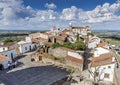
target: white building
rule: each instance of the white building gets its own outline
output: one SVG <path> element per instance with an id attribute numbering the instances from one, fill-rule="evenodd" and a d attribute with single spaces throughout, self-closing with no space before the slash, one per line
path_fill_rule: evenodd
<path id="1" fill-rule="evenodd" d="M 115 61 L 115 59 L 112 53 L 108 52 L 110 53 L 101 54 L 101 55 L 97 57 L 93 57 L 92 60 L 90 67 L 90 72 L 91 70 L 90 77 L 92 79 L 94 79 L 94 76 L 97 82 L 97 80 L 100 81 L 113 82 L 114 76 Z M 95 76 L 96 74 L 96 78 Z M 92 74 L 93 73 L 95 74 Z"/>
<path id="2" fill-rule="evenodd" d="M 4 69 L 8 68 L 8 64 L 13 63 L 13 58 L 14 60 L 17 56 L 16 51 L 15 49 L 11 49 L 11 47 L 7 45 L 2 45 L 0 48 L 0 68 L 1 70 Z"/>
<path id="3" fill-rule="evenodd" d="M 107 49 L 109 49 L 109 47 L 108 43 L 104 42 L 100 42 L 102 43 L 97 44 L 97 47 L 103 47 Z"/>
<path id="4" fill-rule="evenodd" d="M 19 49 L 20 53 L 24 53 L 34 50 L 36 47 L 36 45 L 31 42 L 20 41 L 19 43 L 18 41 Z"/>
<path id="5" fill-rule="evenodd" d="M 89 37 L 88 44 L 88 48 L 94 48 L 98 46 L 96 45 L 100 43 L 100 38 L 96 37 Z"/>
<path id="6" fill-rule="evenodd" d="M 1 45 L 0 48 L 0 54 L 1 54 L 5 56 L 9 57 L 10 60 L 11 58 L 11 60 L 17 57 L 16 50 L 14 47 L 15 45 L 15 43 L 8 43 L 4 45 Z"/>
<path id="7" fill-rule="evenodd" d="M 98 47 L 94 49 L 94 57 L 98 57 L 103 54 L 111 52 L 110 51 L 110 50 L 102 47 Z"/>
<path id="8" fill-rule="evenodd" d="M 16 50 L 14 49 L 9 49 L 11 50 L 7 50 L 0 52 L 0 54 L 1 54 L 10 58 L 11 60 L 17 57 Z"/>
<path id="9" fill-rule="evenodd" d="M 90 32 L 91 32 L 90 27 L 88 26 L 82 27 L 78 26 L 80 27 L 71 27 L 72 31 L 73 32 L 80 35 L 81 38 L 82 35 L 86 35 L 87 37 L 87 33 Z"/>
<path id="10" fill-rule="evenodd" d="M 91 73 L 90 74 L 90 78 L 94 79 L 95 74 L 91 74 L 93 73 L 96 73 L 96 80 L 102 81 L 106 81 L 113 82 L 114 74 L 115 62 L 115 58 L 113 54 L 110 50 L 103 47 L 98 47 L 94 49 L 94 54 L 91 61 L 92 61 L 90 65 L 90 69 Z"/>
<path id="11" fill-rule="evenodd" d="M 0 70 L 8 68 L 8 63 L 12 62 L 10 58 L 9 60 L 9 57 L 5 56 L 0 54 Z"/>

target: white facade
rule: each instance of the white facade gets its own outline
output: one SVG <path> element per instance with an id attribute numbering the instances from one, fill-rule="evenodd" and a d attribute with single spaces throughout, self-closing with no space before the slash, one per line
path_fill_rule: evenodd
<path id="1" fill-rule="evenodd" d="M 103 54 L 107 53 L 111 52 L 110 51 L 101 47 L 97 47 L 99 48 L 95 48 L 94 55 L 94 57 L 97 57 Z"/>
<path id="2" fill-rule="evenodd" d="M 96 42 L 92 42 L 88 44 L 88 48 L 91 49 L 89 48 L 94 48 L 98 45 L 97 44 Z"/>
<path id="3" fill-rule="evenodd" d="M 96 37 L 91 37 L 93 38 L 89 37 L 88 46 L 88 48 L 95 48 L 97 45 L 98 44 L 100 43 L 100 38 Z"/>
<path id="4" fill-rule="evenodd" d="M 8 50 L 8 47 L 0 47 L 0 52 L 2 52 Z"/>
<path id="5" fill-rule="evenodd" d="M 8 60 L 1 62 L 0 63 L 1 64 L 3 65 L 4 69 L 7 69 L 8 67 L 8 63 L 13 61 L 10 60 L 9 58 Z"/>
<path id="6" fill-rule="evenodd" d="M 12 49 L 14 50 L 9 50 L 1 52 L 0 53 L 1 54 L 6 56 L 10 58 L 11 59 L 13 59 L 17 57 L 16 52 L 16 50 Z"/>
<path id="7" fill-rule="evenodd" d="M 32 42 L 31 38 L 28 36 L 26 38 L 26 42 Z"/>
<path id="8" fill-rule="evenodd" d="M 43 33 L 40 33 L 40 37 L 46 39 L 50 38 L 49 37 L 49 36 Z"/>
<path id="9" fill-rule="evenodd" d="M 71 30 L 75 33 L 81 34 L 79 35 L 87 35 L 87 29 L 73 29 Z"/>
<path id="10" fill-rule="evenodd" d="M 20 53 L 25 53 L 33 50 L 34 48 L 35 50 L 35 44 L 29 43 L 25 43 L 23 44 L 19 44 L 19 49 Z"/>
<path id="11" fill-rule="evenodd" d="M 78 59 L 83 59 L 82 56 L 75 52 L 68 51 L 68 55 Z"/>
<path id="12" fill-rule="evenodd" d="M 114 75 L 114 71 L 115 65 L 113 62 L 113 64 L 105 65 L 96 67 L 97 69 L 98 67 L 98 75 L 97 79 L 102 81 L 106 81 L 113 82 Z M 95 70 L 95 67 L 92 67 L 91 66 L 91 70 L 94 74 Z M 90 78 L 93 79 L 93 77 L 90 73 Z"/>

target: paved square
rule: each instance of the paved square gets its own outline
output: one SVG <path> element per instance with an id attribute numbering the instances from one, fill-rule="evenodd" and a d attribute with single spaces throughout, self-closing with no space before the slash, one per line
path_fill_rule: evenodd
<path id="1" fill-rule="evenodd" d="M 13 69 L 8 71 L 4 71 L 0 72 L 0 81 L 6 85 L 50 85 L 52 81 L 53 82 L 54 82 L 66 76 L 67 74 L 67 72 L 65 70 L 58 67 L 57 67 L 50 65 L 46 65 L 39 62 L 32 62 L 31 63 L 30 58 L 31 57 L 27 56 L 22 58 L 18 61 L 22 64 L 21 65 Z"/>

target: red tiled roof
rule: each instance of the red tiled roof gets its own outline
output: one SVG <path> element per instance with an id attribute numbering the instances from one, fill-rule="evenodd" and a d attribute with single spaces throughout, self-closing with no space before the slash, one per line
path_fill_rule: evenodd
<path id="1" fill-rule="evenodd" d="M 48 39 L 40 38 L 41 37 L 33 39 L 32 38 L 32 42 L 39 43 Z"/>
<path id="2" fill-rule="evenodd" d="M 58 40 L 65 41 L 66 37 L 67 36 L 55 36 L 56 40 Z"/>
<path id="3" fill-rule="evenodd" d="M 62 31 L 63 33 L 70 32 L 70 30 L 66 29 Z"/>
<path id="4" fill-rule="evenodd" d="M 107 43 L 105 42 L 103 42 L 99 44 L 98 43 L 97 47 L 102 47 L 107 45 Z"/>
<path id="5" fill-rule="evenodd" d="M 9 59 L 9 57 L 5 56 L 0 54 L 0 62 L 3 62 Z"/>
<path id="6" fill-rule="evenodd" d="M 50 46 L 54 45 L 53 44 L 52 42 L 45 42 L 45 45 Z"/>
<path id="7" fill-rule="evenodd" d="M 115 56 L 111 53 L 106 53 L 101 55 L 98 57 L 93 57 L 92 59 L 91 66 L 93 67 L 105 65 L 114 63 L 112 60 L 112 58 Z"/>
<path id="8" fill-rule="evenodd" d="M 71 56 L 67 56 L 66 59 L 67 60 L 71 60 L 69 61 L 75 62 L 81 64 L 83 64 L 83 60 L 81 59 L 76 58 Z"/>

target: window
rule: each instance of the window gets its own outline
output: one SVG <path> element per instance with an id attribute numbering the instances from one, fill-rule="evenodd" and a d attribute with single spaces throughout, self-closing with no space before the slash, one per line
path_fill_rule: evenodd
<path id="1" fill-rule="evenodd" d="M 27 47 L 25 47 L 25 50 L 27 50 Z"/>
<path id="2" fill-rule="evenodd" d="M 111 67 L 112 66 L 108 66 L 109 70 Z"/>
<path id="3" fill-rule="evenodd" d="M 99 76 L 99 72 L 96 72 L 96 76 Z"/>
<path id="4" fill-rule="evenodd" d="M 5 50 L 5 48 L 2 49 Z"/>
<path id="5" fill-rule="evenodd" d="M 107 69 L 105 67 L 102 69 Z"/>
<path id="6" fill-rule="evenodd" d="M 11 59 L 13 59 L 13 53 L 11 53 Z"/>
<path id="7" fill-rule="evenodd" d="M 107 73 L 105 73 L 104 76 L 104 78 L 109 78 L 110 75 Z"/>

